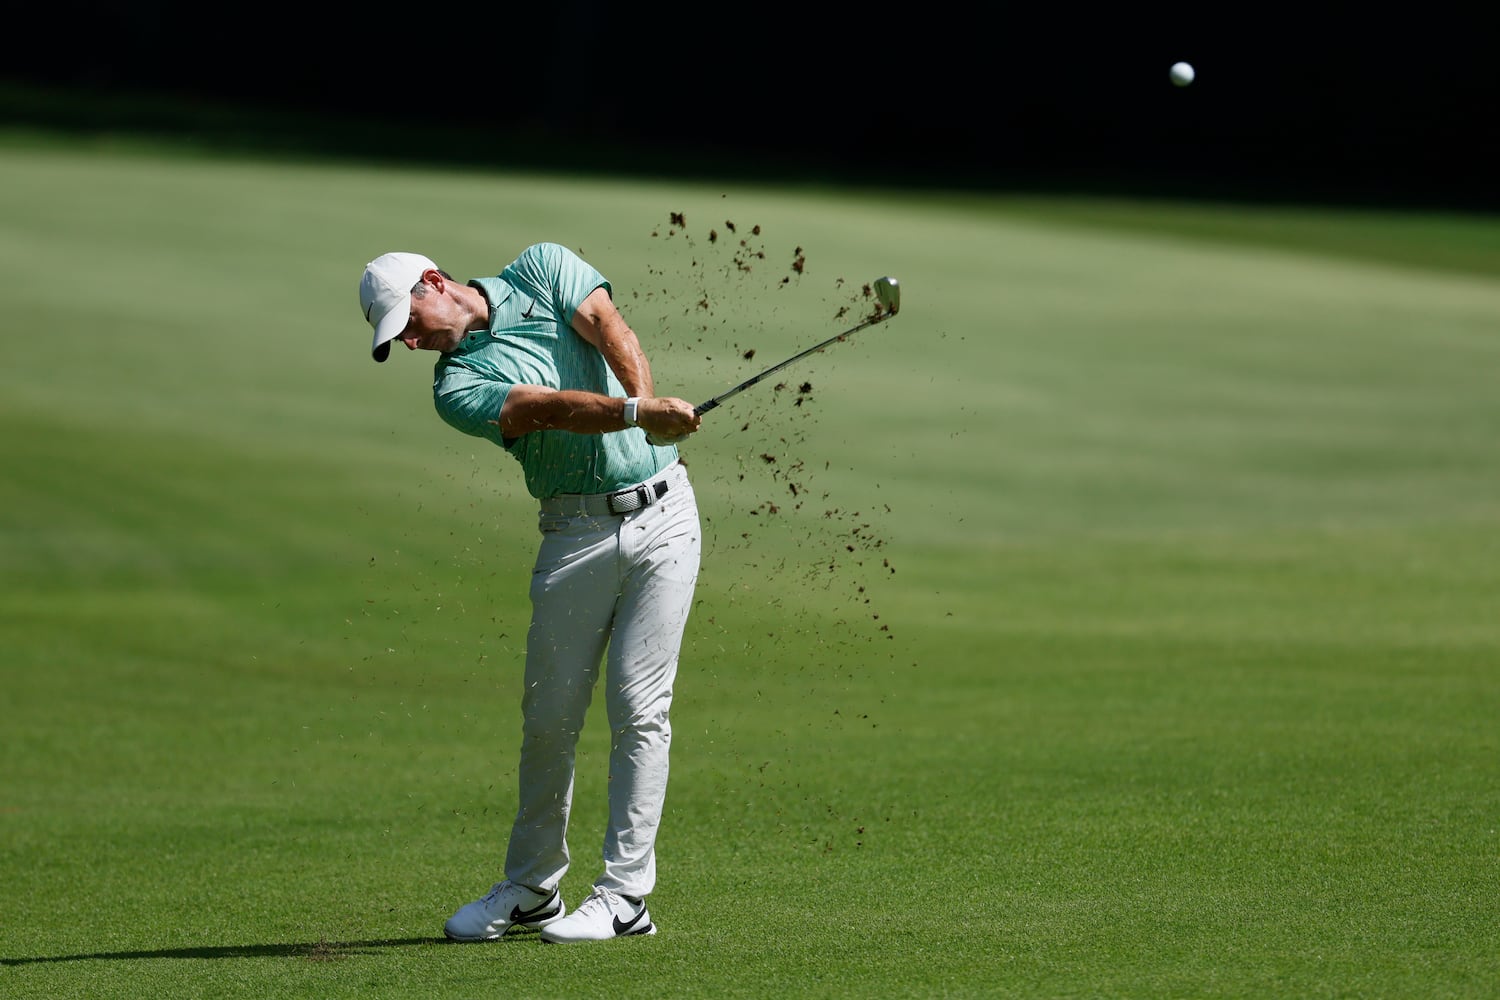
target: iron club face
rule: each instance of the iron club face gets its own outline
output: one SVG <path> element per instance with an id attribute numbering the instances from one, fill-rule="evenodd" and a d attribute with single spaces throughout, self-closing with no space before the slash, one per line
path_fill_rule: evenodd
<path id="1" fill-rule="evenodd" d="M 873 282 L 873 288 L 878 302 L 887 314 L 894 315 L 900 310 L 900 289 L 898 281 L 894 277 L 884 276 Z"/>

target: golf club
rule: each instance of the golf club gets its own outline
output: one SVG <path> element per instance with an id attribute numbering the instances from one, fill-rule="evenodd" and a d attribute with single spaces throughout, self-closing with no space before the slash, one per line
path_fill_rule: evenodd
<path id="1" fill-rule="evenodd" d="M 858 331 L 887 319 L 899 312 L 900 300 L 900 289 L 896 279 L 886 275 L 871 283 L 877 299 L 877 307 L 869 317 L 852 327 L 767 369 L 727 391 L 695 407 L 695 413 L 701 415 L 715 408 L 721 403 L 800 359 L 845 339 Z"/>

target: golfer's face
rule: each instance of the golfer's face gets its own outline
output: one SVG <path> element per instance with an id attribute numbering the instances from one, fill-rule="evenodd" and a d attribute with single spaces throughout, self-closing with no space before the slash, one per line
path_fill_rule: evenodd
<path id="1" fill-rule="evenodd" d="M 406 326 L 396 339 L 412 350 L 430 350 L 448 353 L 457 348 L 465 336 L 461 315 L 456 301 L 445 292 L 439 293 L 429 282 L 426 295 L 412 295 L 410 302 L 410 316 Z"/>

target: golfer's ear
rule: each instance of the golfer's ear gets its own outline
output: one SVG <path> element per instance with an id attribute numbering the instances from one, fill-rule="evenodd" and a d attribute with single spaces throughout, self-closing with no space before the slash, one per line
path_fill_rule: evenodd
<path id="1" fill-rule="evenodd" d="M 428 269 L 422 273 L 421 278 L 424 282 L 432 286 L 437 291 L 441 293 L 443 289 L 445 280 L 441 272 L 436 269 Z"/>

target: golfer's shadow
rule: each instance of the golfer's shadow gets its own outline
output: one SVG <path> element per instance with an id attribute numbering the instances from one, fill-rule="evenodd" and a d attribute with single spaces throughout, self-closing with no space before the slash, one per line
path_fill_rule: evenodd
<path id="1" fill-rule="evenodd" d="M 12 958 L 0 958 L 0 965 L 7 966 L 72 962 L 152 959 L 229 959 L 267 957 L 302 958 L 311 961 L 333 961 L 352 956 L 376 954 L 393 949 L 447 946 L 453 944 L 444 937 L 415 937 L 356 941 L 331 941 L 324 939 L 307 943 L 262 944 L 82 953 L 77 954 Z"/>

